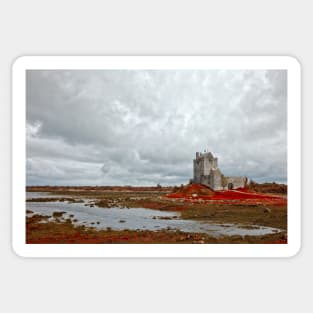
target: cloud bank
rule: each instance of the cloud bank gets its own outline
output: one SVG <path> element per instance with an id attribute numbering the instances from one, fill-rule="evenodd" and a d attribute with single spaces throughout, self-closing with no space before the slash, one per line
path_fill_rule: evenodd
<path id="1" fill-rule="evenodd" d="M 27 133 L 26 141 L 27 151 L 27 185 L 157 185 L 172 185 L 186 183 L 192 176 L 192 161 L 196 151 L 207 149 L 219 158 L 219 167 L 225 175 L 243 175 L 260 182 L 265 181 L 287 182 L 287 73 L 283 70 L 175 70 L 28 70 L 26 79 Z"/>

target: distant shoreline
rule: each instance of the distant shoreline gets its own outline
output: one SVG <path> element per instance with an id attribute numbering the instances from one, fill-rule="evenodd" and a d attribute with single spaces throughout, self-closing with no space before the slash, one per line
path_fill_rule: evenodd
<path id="1" fill-rule="evenodd" d="M 124 191 L 147 191 L 168 192 L 172 192 L 187 185 L 183 185 L 177 186 L 163 186 L 159 185 L 153 186 L 133 186 L 129 185 L 119 186 L 115 186 L 105 185 L 101 186 L 75 185 L 71 186 L 45 185 L 32 185 L 26 186 L 26 191 L 30 192 L 41 191 L 54 191 L 71 190 L 69 189 L 78 190 L 93 190 Z M 247 187 L 248 190 L 257 192 L 275 194 L 287 194 L 288 186 L 287 184 L 282 184 L 273 182 L 271 183 L 257 183 L 251 180 Z"/>

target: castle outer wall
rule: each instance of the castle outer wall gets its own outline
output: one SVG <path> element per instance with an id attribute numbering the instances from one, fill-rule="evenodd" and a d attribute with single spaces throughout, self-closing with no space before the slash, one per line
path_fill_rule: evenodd
<path id="1" fill-rule="evenodd" d="M 225 177 L 226 183 L 226 189 L 231 189 L 244 188 L 247 184 L 247 178 L 245 177 Z"/>

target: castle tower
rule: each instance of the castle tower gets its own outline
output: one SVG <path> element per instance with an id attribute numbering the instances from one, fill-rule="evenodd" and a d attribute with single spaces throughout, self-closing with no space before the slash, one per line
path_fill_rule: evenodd
<path id="1" fill-rule="evenodd" d="M 215 190 L 222 190 L 226 188 L 230 189 L 243 187 L 246 185 L 247 179 L 246 177 L 225 177 L 219 169 L 218 166 L 218 158 L 214 157 L 212 153 L 204 151 L 204 153 L 196 152 L 196 157 L 193 161 L 193 178 L 191 182 L 205 185 Z"/>
<path id="2" fill-rule="evenodd" d="M 210 152 L 206 152 L 202 153 L 200 152 L 196 152 L 196 157 L 193 161 L 194 167 L 194 175 L 193 182 L 198 183 L 210 185 L 212 180 L 208 177 L 211 175 L 212 171 L 216 171 L 218 168 L 218 158 L 214 157 L 212 153 Z"/>

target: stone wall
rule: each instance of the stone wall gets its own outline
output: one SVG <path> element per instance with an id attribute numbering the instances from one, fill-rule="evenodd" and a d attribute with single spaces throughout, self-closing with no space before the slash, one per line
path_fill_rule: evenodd
<path id="1" fill-rule="evenodd" d="M 216 170 L 211 170 L 210 177 L 210 187 L 215 190 L 221 190 L 223 189 L 222 184 L 222 174 L 220 170 L 218 169 L 214 169 Z"/>
<path id="2" fill-rule="evenodd" d="M 193 182 L 196 183 L 201 183 L 201 176 L 203 172 L 203 162 L 202 162 L 199 160 L 196 159 L 192 162 L 194 162 L 194 175 Z"/>
<path id="3" fill-rule="evenodd" d="M 206 176 L 210 175 L 211 170 L 217 168 L 217 165 L 218 159 L 213 157 L 212 153 L 208 152 L 203 153 L 197 152 L 196 157 L 193 161 L 194 169 L 194 176 L 193 181 L 196 183 L 201 183 L 201 180 L 203 180 L 202 176 Z"/>
<path id="4" fill-rule="evenodd" d="M 225 190 L 226 189 L 230 189 L 244 188 L 246 186 L 247 182 L 247 178 L 245 177 L 225 177 L 227 182 Z M 231 186 L 228 184 L 232 184 L 232 187 L 233 188 L 230 188 Z"/>
<path id="5" fill-rule="evenodd" d="M 210 175 L 202 175 L 200 181 L 201 184 L 208 186 L 210 186 Z"/>

